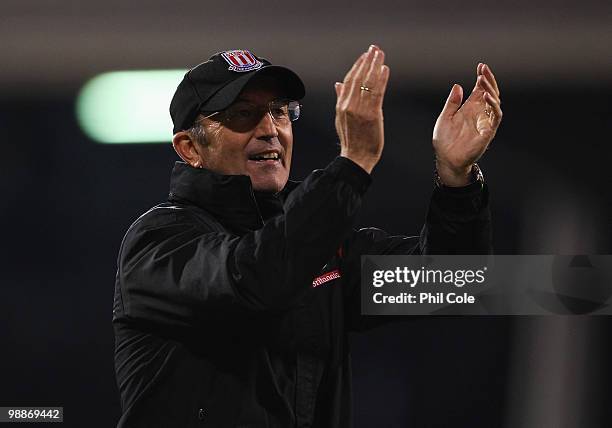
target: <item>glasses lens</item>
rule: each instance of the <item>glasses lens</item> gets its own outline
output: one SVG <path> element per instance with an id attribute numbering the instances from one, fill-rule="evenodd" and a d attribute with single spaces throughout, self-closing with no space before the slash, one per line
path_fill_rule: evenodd
<path id="1" fill-rule="evenodd" d="M 300 114 L 300 106 L 299 102 L 290 100 L 276 100 L 269 103 L 269 109 L 270 113 L 275 121 L 280 124 L 286 124 L 290 121 L 294 121 L 298 119 Z"/>
<path id="2" fill-rule="evenodd" d="M 258 107 L 250 103 L 239 102 L 227 108 L 224 112 L 224 122 L 231 128 L 240 129 L 238 130 L 250 129 L 256 126 L 261 119 L 262 113 Z"/>
<path id="3" fill-rule="evenodd" d="M 247 102 L 240 101 L 232 105 L 225 110 L 219 113 L 219 118 L 227 127 L 240 131 L 244 131 L 254 128 L 261 120 L 263 116 L 268 111 L 275 122 L 279 125 L 287 125 L 290 121 L 294 121 L 298 119 L 300 115 L 300 105 L 298 101 L 284 100 L 275 100 L 270 102 L 267 106 L 260 106 Z"/>
<path id="4" fill-rule="evenodd" d="M 270 113 L 275 121 L 282 123 L 289 121 L 288 102 L 284 100 L 277 100 L 269 102 L 269 109 Z"/>
<path id="5" fill-rule="evenodd" d="M 288 116 L 291 121 L 295 121 L 299 119 L 300 115 L 300 111 L 301 107 L 298 101 L 291 101 L 287 103 Z"/>

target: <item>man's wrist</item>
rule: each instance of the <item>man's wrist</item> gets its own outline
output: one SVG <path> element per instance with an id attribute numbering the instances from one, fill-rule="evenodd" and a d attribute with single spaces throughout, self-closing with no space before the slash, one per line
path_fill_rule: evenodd
<path id="1" fill-rule="evenodd" d="M 366 155 L 362 155 L 346 152 L 348 151 L 341 151 L 340 156 L 349 159 L 358 165 L 363 169 L 369 174 L 371 174 L 373 169 L 380 159 L 379 156 Z"/>
<path id="2" fill-rule="evenodd" d="M 331 168 L 332 173 L 337 175 L 337 177 L 342 177 L 342 180 L 348 183 L 360 194 L 364 194 L 367 189 L 370 185 L 372 181 L 372 177 L 359 165 L 347 157 L 339 156 L 328 166 L 327 170 Z"/>
<path id="3" fill-rule="evenodd" d="M 465 187 L 477 182 L 483 183 L 484 179 L 483 175 L 478 165 L 475 163 L 461 170 L 453 170 L 436 161 L 436 167 L 434 177 L 434 181 L 437 187 Z"/>

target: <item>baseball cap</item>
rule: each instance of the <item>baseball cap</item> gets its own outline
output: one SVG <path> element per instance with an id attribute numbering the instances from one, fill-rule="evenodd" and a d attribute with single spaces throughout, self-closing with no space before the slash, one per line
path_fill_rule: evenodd
<path id="1" fill-rule="evenodd" d="M 296 73 L 285 67 L 271 64 L 268 60 L 259 57 L 247 50 L 229 50 L 214 54 L 206 61 L 189 70 L 179 84 L 170 104 L 170 113 L 173 123 L 173 133 L 190 128 L 193 124 L 199 112 L 213 112 L 222 110 L 230 106 L 252 78 L 264 74 L 274 76 L 278 81 L 286 96 L 291 99 L 299 100 L 305 96 L 304 84 Z"/>

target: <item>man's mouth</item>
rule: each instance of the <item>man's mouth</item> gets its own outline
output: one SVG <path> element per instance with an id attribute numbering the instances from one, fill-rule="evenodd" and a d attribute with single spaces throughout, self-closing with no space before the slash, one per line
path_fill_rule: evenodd
<path id="1" fill-rule="evenodd" d="M 273 151 L 267 151 L 254 154 L 249 156 L 248 159 L 252 161 L 261 162 L 271 162 L 269 163 L 279 162 L 281 159 L 280 153 L 277 151 L 271 150 Z"/>

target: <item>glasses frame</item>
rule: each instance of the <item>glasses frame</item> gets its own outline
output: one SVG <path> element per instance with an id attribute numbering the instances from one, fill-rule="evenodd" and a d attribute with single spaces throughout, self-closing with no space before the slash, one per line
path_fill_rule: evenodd
<path id="1" fill-rule="evenodd" d="M 291 119 L 289 114 L 289 123 L 297 121 L 301 115 L 302 104 L 299 101 L 291 99 L 281 99 L 270 100 L 265 106 L 266 112 L 263 114 L 268 114 L 276 125 L 283 125 L 280 123 L 275 118 L 272 112 L 272 107 L 271 109 L 273 103 L 284 102 L 288 105 L 293 102 L 297 103 L 298 115 L 295 119 Z M 224 112 L 228 109 L 225 109 L 210 113 L 205 116 L 200 118 L 195 122 L 198 122 L 204 119 L 207 119 Z M 261 111 L 264 106 L 257 106 Z M 254 103 L 248 103 L 255 105 Z M 232 107 L 230 105 L 228 108 Z"/>

